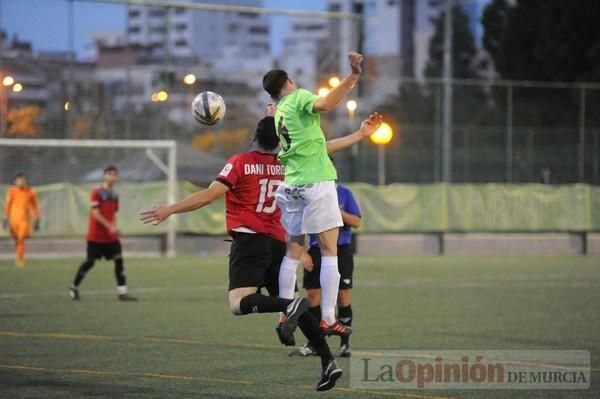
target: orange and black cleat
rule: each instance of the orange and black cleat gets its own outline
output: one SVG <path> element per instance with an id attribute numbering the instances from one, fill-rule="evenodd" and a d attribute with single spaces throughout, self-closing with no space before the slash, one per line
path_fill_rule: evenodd
<path id="1" fill-rule="evenodd" d="M 333 335 L 342 336 L 349 336 L 352 332 L 352 328 L 345 325 L 338 320 L 336 320 L 333 324 L 329 325 L 325 320 L 321 320 L 320 326 L 322 335 L 329 336 Z"/>

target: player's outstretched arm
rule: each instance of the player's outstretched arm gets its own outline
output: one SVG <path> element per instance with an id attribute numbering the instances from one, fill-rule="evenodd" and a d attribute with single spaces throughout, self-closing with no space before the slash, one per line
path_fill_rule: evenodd
<path id="1" fill-rule="evenodd" d="M 373 113 L 361 123 L 361 127 L 354 133 L 338 138 L 327 141 L 327 151 L 331 154 L 349 147 L 359 142 L 373 134 L 380 126 L 383 120 L 383 116 L 377 113 Z"/>
<path id="2" fill-rule="evenodd" d="M 350 52 L 348 57 L 351 68 L 351 73 L 344 77 L 338 86 L 331 89 L 327 95 L 323 97 L 319 97 L 315 102 L 313 106 L 313 112 L 330 112 L 347 96 L 358 80 L 362 72 L 362 67 L 361 65 L 364 57 L 360 54 L 355 52 Z"/>
<path id="3" fill-rule="evenodd" d="M 213 181 L 210 186 L 206 189 L 193 194 L 183 200 L 167 206 L 159 205 L 140 213 L 140 220 L 145 224 L 151 224 L 156 225 L 167 219 L 170 216 L 174 214 L 189 212 L 205 206 L 211 203 L 224 195 L 229 189 L 229 187 L 222 183 L 217 181 Z"/>

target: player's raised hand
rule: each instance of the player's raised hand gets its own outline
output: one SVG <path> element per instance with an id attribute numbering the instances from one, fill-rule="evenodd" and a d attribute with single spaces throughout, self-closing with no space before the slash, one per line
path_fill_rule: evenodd
<path id="1" fill-rule="evenodd" d="M 367 137 L 373 134 L 381 125 L 383 121 L 383 116 L 376 112 L 371 114 L 368 118 L 363 121 L 359 130 L 364 137 Z"/>
<path id="2" fill-rule="evenodd" d="M 356 52 L 350 52 L 348 56 L 349 61 L 351 69 L 353 74 L 358 75 L 362 74 L 362 63 L 364 56 Z"/>
<path id="3" fill-rule="evenodd" d="M 162 205 L 158 205 L 150 209 L 151 210 L 142 211 L 139 216 L 140 220 L 145 224 L 150 224 L 157 225 L 169 217 L 171 214 L 167 206 Z"/>

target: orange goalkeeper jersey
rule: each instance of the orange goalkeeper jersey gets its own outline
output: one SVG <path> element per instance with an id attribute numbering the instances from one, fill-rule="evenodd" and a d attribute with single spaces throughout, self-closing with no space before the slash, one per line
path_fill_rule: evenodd
<path id="1" fill-rule="evenodd" d="M 30 223 L 31 212 L 33 212 L 36 218 L 40 219 L 41 215 L 39 208 L 36 194 L 34 190 L 28 187 L 23 188 L 13 187 L 8 190 L 6 204 L 4 211 L 4 217 L 10 220 L 11 224 L 20 222 Z"/>

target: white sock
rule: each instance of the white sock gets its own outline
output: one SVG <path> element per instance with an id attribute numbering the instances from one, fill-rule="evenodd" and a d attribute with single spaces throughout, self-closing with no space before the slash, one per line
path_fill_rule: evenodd
<path id="1" fill-rule="evenodd" d="M 119 296 L 120 295 L 127 294 L 128 290 L 126 285 L 122 285 L 124 286 L 118 286 L 117 288 Z"/>
<path id="2" fill-rule="evenodd" d="M 335 308 L 339 289 L 340 275 L 338 269 L 338 260 L 337 256 L 325 256 L 321 258 L 320 286 L 322 290 L 321 307 L 322 319 L 331 324 L 335 322 Z"/>
<path id="3" fill-rule="evenodd" d="M 296 283 L 296 272 L 299 262 L 299 260 L 292 259 L 285 256 L 281 264 L 279 275 L 279 297 L 287 299 L 294 299 L 294 294 Z"/>

